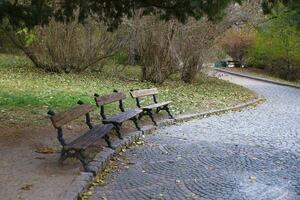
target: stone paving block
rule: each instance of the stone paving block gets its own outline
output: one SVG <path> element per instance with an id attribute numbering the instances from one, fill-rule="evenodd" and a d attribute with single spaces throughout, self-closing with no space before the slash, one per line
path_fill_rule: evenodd
<path id="1" fill-rule="evenodd" d="M 141 128 L 144 135 L 147 135 L 153 133 L 156 129 L 157 131 L 157 127 L 153 125 L 148 125 L 144 126 Z"/>
<path id="2" fill-rule="evenodd" d="M 106 158 L 105 158 L 103 154 L 99 153 L 92 159 L 95 161 L 101 162 L 105 161 Z"/>
<path id="3" fill-rule="evenodd" d="M 79 176 L 74 179 L 69 188 L 69 189 L 60 195 L 59 200 L 76 200 L 78 199 L 78 195 L 84 191 L 88 186 L 90 182 L 91 182 L 93 178 L 93 174 L 88 172 L 81 172 Z"/>
<path id="4" fill-rule="evenodd" d="M 109 148 L 102 148 L 104 149 L 100 152 L 102 153 L 104 158 L 106 158 L 106 160 L 110 160 L 113 156 L 115 152 L 113 149 Z"/>
<path id="5" fill-rule="evenodd" d="M 174 120 L 176 121 L 174 122 L 182 122 L 190 120 L 195 118 L 199 116 L 199 114 L 195 113 L 191 114 L 184 114 L 176 116 Z"/>
<path id="6" fill-rule="evenodd" d="M 92 180 L 93 179 L 93 175 L 91 173 L 85 172 L 81 172 L 80 174 L 76 179 L 76 181 L 87 181 L 88 182 Z"/>
<path id="7" fill-rule="evenodd" d="M 89 166 L 91 165 L 87 166 L 86 171 L 92 173 L 95 177 L 99 171 L 100 167 L 96 166 Z"/>
<path id="8" fill-rule="evenodd" d="M 173 124 L 174 124 L 174 119 L 165 119 L 163 120 L 158 122 L 158 127 L 162 128 L 161 127 L 169 126 Z"/>

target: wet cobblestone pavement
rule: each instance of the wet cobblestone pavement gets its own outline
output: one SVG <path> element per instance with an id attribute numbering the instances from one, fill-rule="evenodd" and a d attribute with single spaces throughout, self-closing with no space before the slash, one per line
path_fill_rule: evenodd
<path id="1" fill-rule="evenodd" d="M 140 147 L 131 149 L 126 152 L 126 157 L 134 164 L 127 167 L 121 167 L 119 171 L 110 175 L 108 179 L 108 184 L 102 187 L 95 187 L 90 199 L 94 200 L 99 199 L 119 200 L 134 199 L 170 199 L 237 200 L 300 200 L 300 90 L 236 77 L 228 76 L 231 80 L 254 90 L 265 97 L 268 101 L 254 109 L 248 109 L 241 112 L 234 112 L 164 128 L 145 138 L 146 144 Z"/>

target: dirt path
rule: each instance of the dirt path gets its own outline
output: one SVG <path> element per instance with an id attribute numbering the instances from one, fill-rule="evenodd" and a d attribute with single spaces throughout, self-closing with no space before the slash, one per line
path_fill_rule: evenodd
<path id="1" fill-rule="evenodd" d="M 0 167 L 0 189 L 1 199 L 9 200 L 24 199 L 56 199 L 58 194 L 65 189 L 80 170 L 80 164 L 77 162 L 68 161 L 65 165 L 59 167 L 57 160 L 59 155 L 58 153 L 44 154 L 36 153 L 35 150 L 44 150 L 48 147 L 50 151 L 55 150 L 59 150 L 59 146 L 56 139 L 56 134 L 54 129 L 49 127 L 50 128 L 26 128 L 21 130 L 3 129 L 0 130 L 0 150 L 1 154 Z"/>

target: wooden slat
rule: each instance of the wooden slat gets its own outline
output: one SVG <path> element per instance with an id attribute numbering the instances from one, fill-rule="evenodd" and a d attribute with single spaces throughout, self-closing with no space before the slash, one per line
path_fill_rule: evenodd
<path id="1" fill-rule="evenodd" d="M 152 104 L 141 108 L 145 110 L 150 110 L 154 108 L 163 107 L 161 106 L 170 105 L 168 104 L 172 103 L 172 101 L 167 101 L 165 102 L 158 103 L 156 104 Z"/>
<path id="2" fill-rule="evenodd" d="M 55 128 L 58 128 L 66 124 L 71 121 L 80 117 L 81 116 L 94 110 L 95 108 L 94 106 L 87 104 L 83 104 L 78 106 L 77 106 L 70 109 L 64 112 L 62 112 L 58 113 L 51 117 L 51 119 L 52 123 Z"/>
<path id="3" fill-rule="evenodd" d="M 66 146 L 67 148 L 84 149 L 85 149 L 96 142 L 103 137 L 108 133 L 109 133 L 113 126 L 112 124 L 107 124 L 105 125 L 101 124 L 94 127 L 94 128 L 90 130 L 86 133 L 73 141 Z"/>
<path id="4" fill-rule="evenodd" d="M 104 123 L 122 123 L 127 120 L 131 119 L 132 117 L 136 116 L 142 112 L 142 110 L 140 109 L 131 109 L 129 110 L 124 111 L 126 112 L 122 112 L 115 116 L 103 120 Z"/>
<path id="5" fill-rule="evenodd" d="M 113 93 L 108 95 L 97 97 L 96 98 L 96 102 L 98 106 L 104 105 L 107 104 L 121 100 L 125 99 L 126 97 L 126 95 L 124 93 L 120 92 L 115 92 Z"/>
<path id="6" fill-rule="evenodd" d="M 159 94 L 158 93 L 158 89 L 156 88 L 152 88 L 150 89 L 144 89 L 131 91 L 131 95 L 133 98 L 142 97 L 153 95 Z"/>

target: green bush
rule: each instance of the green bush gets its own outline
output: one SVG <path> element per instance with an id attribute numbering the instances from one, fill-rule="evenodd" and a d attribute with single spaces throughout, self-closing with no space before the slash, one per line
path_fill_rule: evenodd
<path id="1" fill-rule="evenodd" d="M 0 31 L 0 53 L 4 53 L 19 54 L 20 52 L 20 50 L 15 47 L 7 37 L 3 31 Z"/>
<path id="2" fill-rule="evenodd" d="M 115 54 L 112 58 L 115 64 L 126 65 L 128 64 L 128 52 L 125 50 L 121 50 Z"/>
<path id="3" fill-rule="evenodd" d="M 289 80 L 293 80 L 300 79 L 300 53 L 299 49 L 300 41 L 300 32 L 297 28 L 293 23 L 289 14 L 280 14 L 269 23 L 259 30 L 257 31 L 254 45 L 249 51 L 247 58 L 247 62 L 249 66 L 253 66 L 267 70 L 280 77 Z"/>

